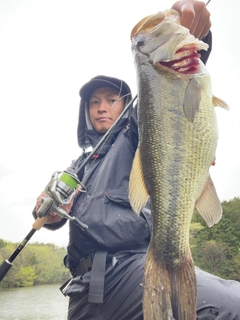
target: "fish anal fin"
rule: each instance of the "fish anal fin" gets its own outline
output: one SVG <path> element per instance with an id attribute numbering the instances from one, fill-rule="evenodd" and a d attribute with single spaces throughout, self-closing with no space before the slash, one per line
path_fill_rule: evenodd
<path id="1" fill-rule="evenodd" d="M 183 110 L 186 117 L 190 122 L 194 122 L 194 119 L 196 114 L 199 110 L 199 108 L 201 97 L 201 88 L 195 78 L 192 78 L 189 82 L 189 83 L 186 89 L 183 104 Z"/>
<path id="2" fill-rule="evenodd" d="M 209 175 L 202 192 L 201 196 L 196 203 L 195 206 L 198 211 L 204 219 L 208 225 L 210 227 L 217 223 L 221 218 L 222 216 L 222 208 L 221 203 L 217 195 L 215 187 L 210 176 L 211 175 Z"/>
<path id="3" fill-rule="evenodd" d="M 214 107 L 218 106 L 224 108 L 224 109 L 229 110 L 229 107 L 227 103 L 223 100 L 213 95 L 212 98 L 212 102 Z"/>
<path id="4" fill-rule="evenodd" d="M 133 161 L 132 167 L 131 174 L 130 172 L 129 193 L 129 199 L 133 210 L 136 214 L 140 214 L 141 209 L 143 208 L 147 201 L 149 196 L 147 189 L 144 182 L 143 176 L 142 165 L 140 157 L 140 151 L 138 147 Z"/>

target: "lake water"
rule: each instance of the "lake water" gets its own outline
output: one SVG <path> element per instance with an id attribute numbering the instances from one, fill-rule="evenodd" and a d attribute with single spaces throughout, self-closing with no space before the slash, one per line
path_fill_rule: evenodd
<path id="1" fill-rule="evenodd" d="M 17 288 L 0 290 L 0 320 L 66 320 L 67 318 L 68 297 L 63 296 L 59 289 L 60 285 L 43 285 L 27 288 Z"/>

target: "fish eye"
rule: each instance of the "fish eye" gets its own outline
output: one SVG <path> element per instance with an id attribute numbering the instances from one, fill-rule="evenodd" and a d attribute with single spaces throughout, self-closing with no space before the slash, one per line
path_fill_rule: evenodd
<path id="1" fill-rule="evenodd" d="M 137 47 L 140 47 L 144 45 L 145 43 L 145 39 L 146 41 L 145 37 L 141 37 L 141 38 L 137 40 Z"/>

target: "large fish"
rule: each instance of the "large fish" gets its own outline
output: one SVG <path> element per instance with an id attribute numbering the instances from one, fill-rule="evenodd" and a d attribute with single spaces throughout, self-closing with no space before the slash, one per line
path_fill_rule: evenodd
<path id="1" fill-rule="evenodd" d="M 209 168 L 214 162 L 218 136 L 214 106 L 219 105 L 228 108 L 224 101 L 213 96 L 211 90 L 210 76 L 199 58 L 198 50 L 207 50 L 208 45 L 192 36 L 187 28 L 180 25 L 178 12 L 172 10 L 167 10 L 145 18 L 136 25 L 131 34 L 132 48 L 136 65 L 138 89 L 139 94 L 138 101 L 139 145 L 136 152 L 130 177 L 130 188 L 129 197 L 134 212 L 139 213 L 150 195 L 153 224 L 153 232 L 146 259 L 144 278 L 144 301 L 143 308 L 145 320 L 193 320 L 196 316 L 196 285 L 195 272 L 189 245 L 189 229 L 192 216 L 195 206 L 209 226 L 218 222 L 222 214 L 221 205 L 209 174 Z"/>

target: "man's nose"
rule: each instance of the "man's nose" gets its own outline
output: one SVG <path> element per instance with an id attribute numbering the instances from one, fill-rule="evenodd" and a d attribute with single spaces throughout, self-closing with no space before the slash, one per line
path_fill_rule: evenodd
<path id="1" fill-rule="evenodd" d="M 99 105 L 98 112 L 106 112 L 106 111 L 108 107 L 107 102 L 103 100 L 104 101 L 101 101 Z"/>

